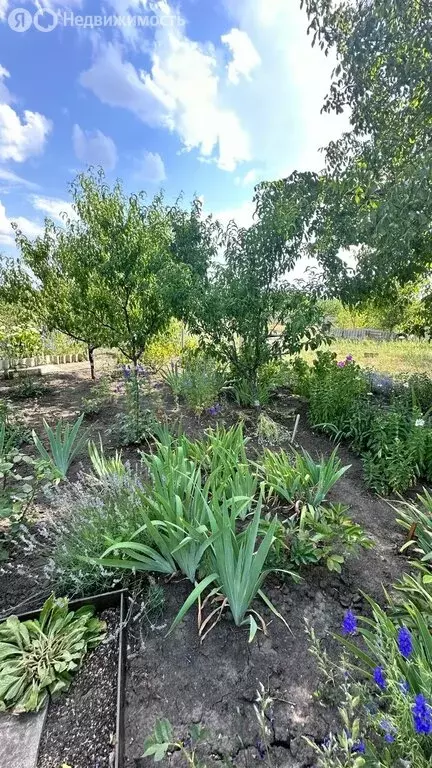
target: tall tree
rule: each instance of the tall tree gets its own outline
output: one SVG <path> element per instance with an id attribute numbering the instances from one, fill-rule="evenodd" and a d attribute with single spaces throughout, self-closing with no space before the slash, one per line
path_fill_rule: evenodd
<path id="1" fill-rule="evenodd" d="M 322 193 L 314 249 L 324 263 L 329 259 L 328 277 L 334 283 L 339 275 L 338 289 L 344 296 L 383 292 L 396 295 L 399 286 L 429 272 L 432 258 L 432 92 L 431 84 L 432 56 L 431 16 L 429 0 L 302 0 L 310 20 L 309 30 L 326 54 L 332 50 L 338 58 L 331 86 L 323 108 L 326 112 L 349 110 L 352 129 L 327 147 L 327 175 L 322 181 Z M 356 280 L 347 282 L 344 262 L 335 258 L 340 249 L 358 245 Z"/>
<path id="2" fill-rule="evenodd" d="M 57 226 L 51 221 L 46 219 L 44 233 L 33 240 L 27 237 L 16 227 L 16 242 L 20 251 L 20 258 L 16 261 L 3 262 L 1 293 L 9 303 L 18 303 L 31 309 L 38 321 L 49 330 L 58 330 L 76 340 L 85 343 L 87 347 L 92 379 L 95 377 L 94 364 L 94 350 L 105 342 L 106 335 L 93 306 L 91 292 L 95 277 L 89 261 L 86 257 L 85 242 L 74 237 L 71 232 Z"/>
<path id="3" fill-rule="evenodd" d="M 318 179 L 312 174 L 295 174 L 287 181 L 260 185 L 256 190 L 255 200 L 256 210 L 254 223 L 248 228 L 240 228 L 232 221 L 226 229 L 223 239 L 223 258 L 215 263 L 203 292 L 198 293 L 191 309 L 191 327 L 200 334 L 203 347 L 230 366 L 235 378 L 247 383 L 252 393 L 252 401 L 258 399 L 256 395 L 259 369 L 270 360 L 279 358 L 285 351 L 293 354 L 308 346 L 315 348 L 325 336 L 322 317 L 314 298 L 287 283 L 289 273 L 301 257 L 308 238 L 308 227 L 316 202 Z M 272 332 L 277 328 L 280 336 L 272 339 Z"/>
<path id="4" fill-rule="evenodd" d="M 16 240 L 20 250 L 20 260 L 6 270 L 3 282 L 9 296 L 19 295 L 32 303 L 49 328 L 59 330 L 87 344 L 92 374 L 94 378 L 93 349 L 102 345 L 117 347 L 136 366 L 150 341 L 166 328 L 172 316 L 184 314 L 184 305 L 189 296 L 193 273 L 189 261 L 193 252 L 187 248 L 187 232 L 192 233 L 192 225 L 186 228 L 187 214 L 166 206 L 160 194 L 147 204 L 144 193 L 126 196 L 119 181 L 112 188 L 107 184 L 101 169 L 78 175 L 71 187 L 74 214 L 60 226 L 47 219 L 43 235 L 32 240 L 17 229 Z M 181 222 L 185 218 L 184 242 L 176 240 L 175 222 Z M 200 242 L 196 235 L 193 262 L 198 263 Z M 195 225 L 194 207 L 189 220 Z"/>

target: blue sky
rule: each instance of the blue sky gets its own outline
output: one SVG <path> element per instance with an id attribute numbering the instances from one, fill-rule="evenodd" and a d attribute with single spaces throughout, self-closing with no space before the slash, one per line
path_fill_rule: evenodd
<path id="1" fill-rule="evenodd" d="M 312 49 L 306 33 L 307 19 L 297 0 L 77 0 L 38 0 L 34 3 L 0 0 L 0 251 L 13 252 L 13 234 L 9 223 L 14 219 L 29 236 L 39 234 L 45 214 L 55 218 L 68 207 L 68 184 L 76 173 L 90 164 L 103 164 L 110 180 L 120 177 L 128 190 L 145 189 L 152 195 L 162 186 L 171 199 L 183 191 L 188 199 L 195 193 L 203 197 L 206 211 L 215 213 L 224 221 L 233 216 L 242 225 L 251 221 L 253 185 L 263 179 L 280 178 L 295 169 L 319 170 L 324 162 L 318 150 L 348 126 L 346 118 L 319 114 L 334 64 L 317 49 Z M 21 25 L 23 7 L 43 30 L 58 22 L 52 31 L 40 31 L 33 23 L 25 32 L 10 28 Z M 124 26 L 100 26 L 94 17 L 121 17 Z M 127 17 L 141 18 L 137 26 L 129 25 Z M 79 23 L 86 16 L 87 26 Z"/>

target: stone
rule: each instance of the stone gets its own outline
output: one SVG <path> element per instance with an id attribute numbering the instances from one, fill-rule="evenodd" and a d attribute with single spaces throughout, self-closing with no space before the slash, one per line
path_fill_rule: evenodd
<path id="1" fill-rule="evenodd" d="M 41 712 L 20 715 L 16 716 L 4 714 L 0 714 L 0 768 L 36 768 L 38 756 L 39 744 L 45 721 L 47 710 L 46 706 Z"/>

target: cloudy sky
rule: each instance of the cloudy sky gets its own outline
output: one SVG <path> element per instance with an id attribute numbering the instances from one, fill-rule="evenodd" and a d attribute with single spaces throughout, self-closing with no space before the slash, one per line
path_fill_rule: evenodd
<path id="1" fill-rule="evenodd" d="M 315 48 L 306 34 L 307 20 L 297 0 L 68 0 L 37 0 L 33 4 L 0 0 L 0 251 L 13 251 L 13 239 L 10 221 L 14 219 L 29 236 L 38 234 L 45 215 L 57 218 L 68 206 L 68 184 L 76 173 L 90 164 L 102 164 L 110 179 L 122 178 L 128 190 L 146 189 L 151 195 L 162 186 L 171 199 L 183 191 L 187 199 L 196 193 L 204 198 L 206 209 L 226 219 L 234 215 L 241 224 L 250 222 L 252 190 L 257 181 L 282 177 L 294 170 L 319 170 L 324 162 L 319 149 L 343 130 L 347 119 L 319 114 L 334 64 Z"/>

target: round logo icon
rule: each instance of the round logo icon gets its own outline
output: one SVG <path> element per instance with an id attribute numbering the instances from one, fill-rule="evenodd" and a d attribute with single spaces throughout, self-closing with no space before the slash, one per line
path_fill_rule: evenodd
<path id="1" fill-rule="evenodd" d="M 30 12 L 26 9 L 22 8 L 15 8 L 9 13 L 8 18 L 8 24 L 10 28 L 14 31 L 19 32 L 25 32 L 31 27 L 32 23 L 32 16 Z"/>
<path id="2" fill-rule="evenodd" d="M 49 32 L 55 29 L 58 24 L 58 18 L 57 14 L 50 10 L 46 9 L 40 9 L 34 14 L 33 19 L 33 23 L 35 27 L 38 31 L 45 32 Z"/>

